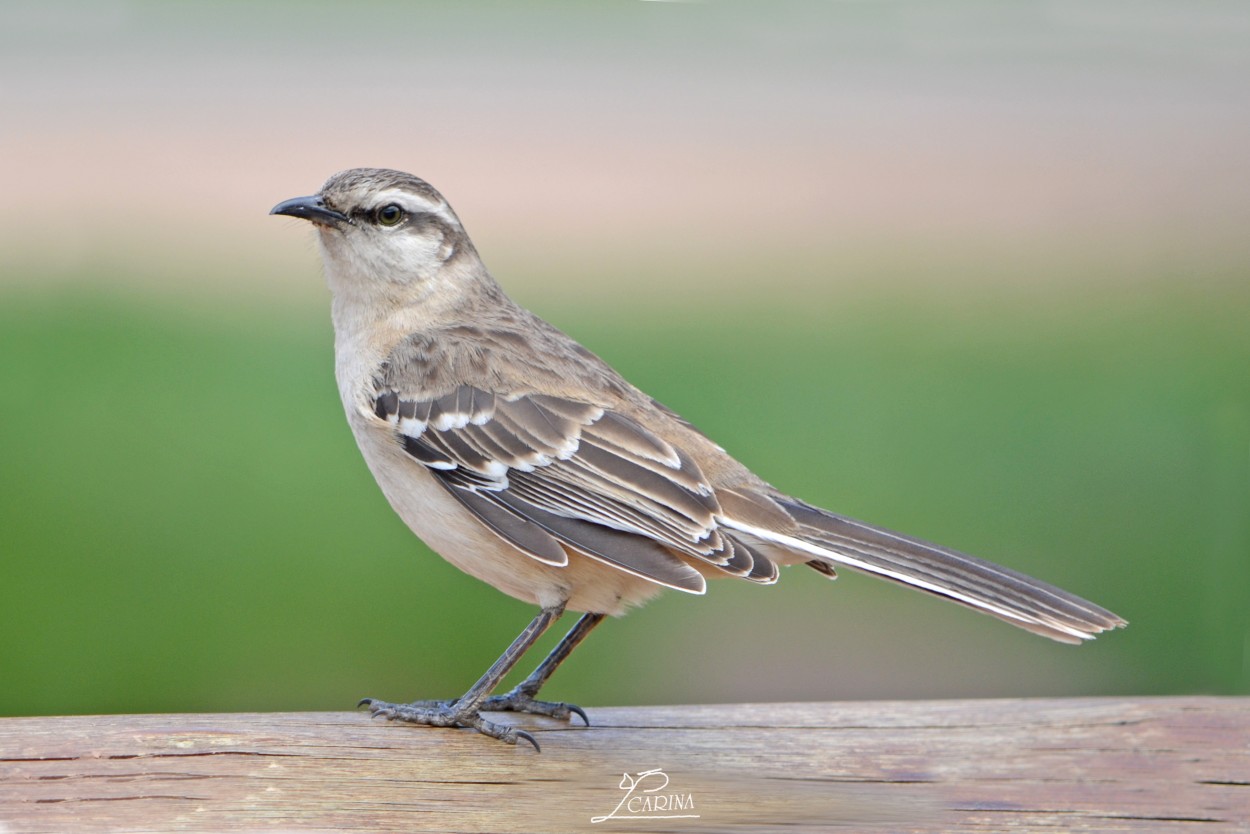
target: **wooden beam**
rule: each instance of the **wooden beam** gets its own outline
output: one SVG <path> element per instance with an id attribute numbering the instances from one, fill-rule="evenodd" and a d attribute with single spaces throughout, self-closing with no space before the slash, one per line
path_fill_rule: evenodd
<path id="1" fill-rule="evenodd" d="M 590 709 L 590 729 L 527 716 L 518 718 L 544 746 L 541 755 L 525 744 L 512 747 L 471 732 L 389 724 L 356 712 L 0 718 L 0 831 L 10 834 L 53 832 L 344 832 L 619 832 L 858 831 L 1233 832 L 1250 830 L 1250 698 L 1183 698 L 987 700 L 738 705 Z"/>

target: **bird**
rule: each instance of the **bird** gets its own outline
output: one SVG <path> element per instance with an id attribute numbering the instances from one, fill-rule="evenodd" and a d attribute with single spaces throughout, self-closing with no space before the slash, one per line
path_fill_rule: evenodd
<path id="1" fill-rule="evenodd" d="M 637 388 L 586 347 L 512 300 L 489 273 L 459 218 L 441 193 L 418 176 L 384 168 L 355 168 L 333 174 L 315 194 L 281 201 L 269 213 L 309 221 L 315 228 L 331 298 L 336 380 L 346 417 L 364 459 L 395 513 L 434 551 L 463 572 L 539 609 L 538 614 L 482 677 L 460 698 L 394 703 L 365 697 L 371 716 L 430 726 L 468 728 L 504 742 L 540 746 L 531 732 L 482 713 L 512 711 L 591 723 L 580 706 L 536 698 L 553 672 L 604 618 L 619 615 L 667 590 L 703 596 L 710 578 L 735 578 L 765 586 L 777 582 L 781 566 L 804 565 L 832 578 L 844 567 L 927 592 L 1056 641 L 1077 644 L 1127 621 L 1090 601 L 1006 567 L 819 508 L 767 484 L 688 421 Z M 582 615 L 531 675 L 505 694 L 493 693 L 524 653 L 567 611 Z"/>

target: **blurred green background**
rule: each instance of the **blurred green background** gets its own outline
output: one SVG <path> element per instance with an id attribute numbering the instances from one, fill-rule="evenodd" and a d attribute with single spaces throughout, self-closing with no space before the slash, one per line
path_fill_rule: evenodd
<path id="1" fill-rule="evenodd" d="M 1089 597 L 1131 620 L 1131 627 L 1074 650 L 871 578 L 790 570 L 770 589 L 725 580 L 699 599 L 673 593 L 597 631 L 551 684 L 550 695 L 585 705 L 1012 695 L 1250 693 L 1250 141 L 1250 106 L 1244 92 L 1250 15 L 1239 4 L 990 4 L 858 3 L 290 4 L 7 4 L 0 13 L 0 178 L 0 714 L 350 708 L 362 695 L 397 699 L 459 695 L 530 619 L 532 610 L 459 573 L 428 552 L 391 513 L 356 452 L 333 387 L 328 302 L 309 228 L 265 213 L 344 167 L 387 164 L 425 176 L 449 196 L 493 271 L 514 296 L 575 336 L 777 485 L 813 503 L 997 560 Z"/>

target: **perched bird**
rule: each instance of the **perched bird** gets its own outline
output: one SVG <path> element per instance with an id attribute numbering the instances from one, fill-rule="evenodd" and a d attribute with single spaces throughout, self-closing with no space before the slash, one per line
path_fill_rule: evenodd
<path id="1" fill-rule="evenodd" d="M 1126 622 L 1098 605 L 1007 568 L 808 505 L 761 480 L 688 422 L 629 383 L 597 356 L 508 297 L 488 272 L 458 218 L 440 192 L 412 174 L 382 169 L 353 169 L 333 175 L 315 195 L 282 201 L 270 213 L 309 220 L 317 230 L 332 301 L 337 383 L 349 423 L 368 466 L 395 511 L 417 536 L 456 567 L 542 610 L 482 678 L 457 700 L 394 704 L 365 698 L 372 714 L 420 724 L 471 728 L 514 745 L 519 738 L 539 747 L 530 732 L 482 718 L 482 711 L 514 710 L 567 719 L 581 708 L 534 697 L 550 675 L 598 623 L 669 588 L 701 596 L 710 577 L 734 577 L 765 585 L 777 581 L 779 566 L 802 563 L 832 577 L 841 566 L 921 589 L 1060 642 L 1076 643 Z M 584 615 L 529 678 L 504 695 L 491 694 L 519 658 L 568 609 Z"/>

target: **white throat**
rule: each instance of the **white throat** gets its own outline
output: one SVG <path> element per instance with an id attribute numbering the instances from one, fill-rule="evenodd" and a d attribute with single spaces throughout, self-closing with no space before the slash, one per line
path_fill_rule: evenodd
<path id="1" fill-rule="evenodd" d="M 475 256 L 461 257 L 448 262 L 439 240 L 405 239 L 404 246 L 384 247 L 370 240 L 355 241 L 349 229 L 346 234 L 331 230 L 319 230 L 326 280 L 332 295 L 331 316 L 335 332 L 336 378 L 346 410 L 369 409 L 371 375 L 400 342 L 412 334 L 458 322 L 479 288 L 492 282 Z"/>

